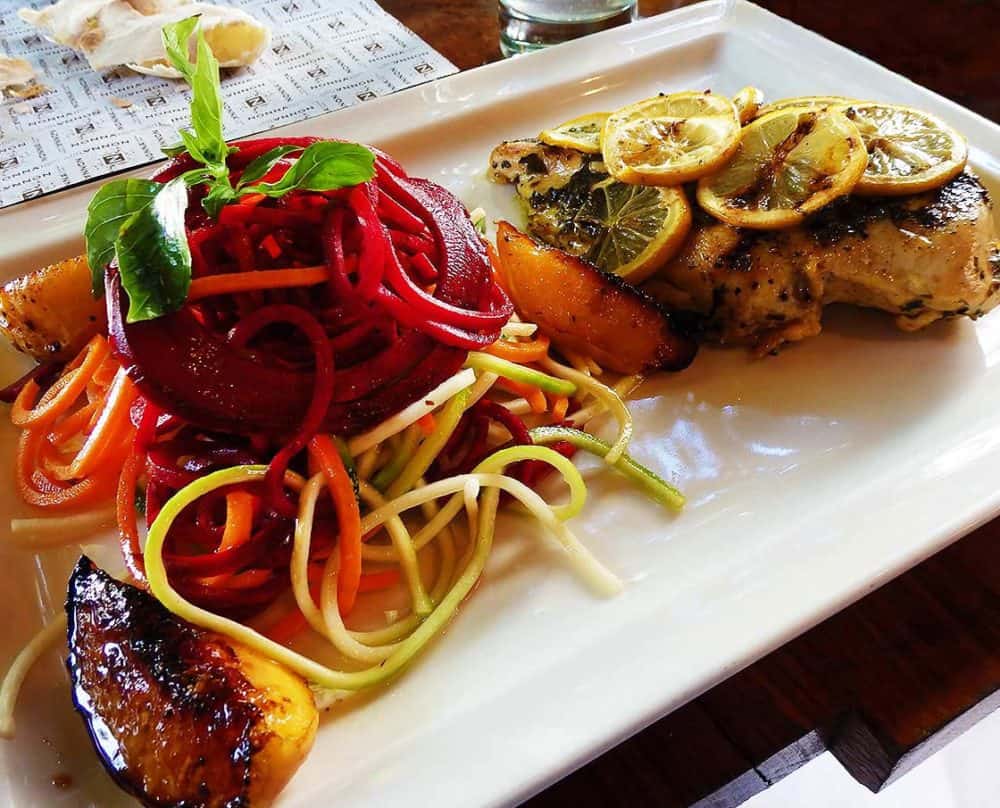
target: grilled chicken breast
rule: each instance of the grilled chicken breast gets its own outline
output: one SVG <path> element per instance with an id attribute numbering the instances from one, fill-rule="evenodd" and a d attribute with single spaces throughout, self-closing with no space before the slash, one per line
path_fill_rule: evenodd
<path id="1" fill-rule="evenodd" d="M 781 231 L 754 231 L 729 227 L 701 212 L 683 249 L 644 285 L 645 290 L 670 307 L 702 314 L 706 338 L 725 343 L 751 343 L 764 352 L 820 332 L 823 305 L 840 302 L 880 309 L 895 315 L 898 327 L 913 331 L 945 317 L 980 317 L 1000 303 L 1000 256 L 988 193 L 978 179 L 966 171 L 935 191 L 907 197 L 884 198 L 848 197 L 829 206 L 801 226 Z M 578 256 L 586 253 L 586 228 L 567 199 L 580 196 L 603 167 L 585 155 L 531 141 L 515 141 L 499 145 L 490 158 L 490 177 L 496 181 L 513 183 L 528 209 L 528 230 L 540 238 Z"/>
<path id="2" fill-rule="evenodd" d="M 494 149 L 489 162 L 488 177 L 496 183 L 512 183 L 528 210 L 528 231 L 538 239 L 578 257 L 586 257 L 597 240 L 601 224 L 588 205 L 592 186 L 608 178 L 599 156 L 587 155 L 575 150 L 546 145 L 537 140 L 506 141 Z"/>
<path id="3" fill-rule="evenodd" d="M 904 198 L 850 197 L 825 208 L 800 227 L 775 231 L 740 230 L 702 217 L 681 253 L 660 269 L 647 285 L 647 291 L 662 301 L 706 315 L 707 335 L 721 342 L 749 342 L 768 352 L 785 342 L 819 334 L 823 305 L 838 302 L 880 309 L 895 315 L 898 327 L 913 331 L 940 319 L 957 316 L 980 317 L 1000 303 L 1000 259 L 987 191 L 975 177 L 965 172 L 935 191 Z"/>
<path id="4" fill-rule="evenodd" d="M 69 623 L 69 664 L 75 705 L 83 717 L 100 759 L 118 784 L 148 806 L 196 808 L 252 808 L 269 805 L 309 752 L 319 719 L 311 692 L 299 677 L 257 653 L 178 619 L 147 593 L 112 578 L 82 557 L 70 579 L 67 603 Z"/>

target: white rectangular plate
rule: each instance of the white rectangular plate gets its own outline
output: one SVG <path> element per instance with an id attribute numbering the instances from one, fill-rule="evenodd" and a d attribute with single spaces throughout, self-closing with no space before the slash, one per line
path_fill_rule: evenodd
<path id="1" fill-rule="evenodd" d="M 666 515 L 595 464 L 587 465 L 592 497 L 575 526 L 581 538 L 627 582 L 624 594 L 606 602 L 589 596 L 529 525 L 509 516 L 483 583 L 443 638 L 387 691 L 325 719 L 312 754 L 281 800 L 282 806 L 496 806 L 521 800 L 954 540 L 1000 511 L 1000 317 L 941 324 L 915 336 L 897 332 L 887 317 L 866 311 L 830 311 L 823 335 L 765 361 L 751 361 L 741 350 L 704 350 L 688 371 L 648 382 L 632 406 L 637 422 L 636 455 L 685 490 L 691 503 L 679 517 Z M 938 113 L 968 136 L 974 166 L 998 194 L 999 127 L 834 44 L 748 4 L 709 2 L 513 61 L 496 64 L 289 128 L 285 132 L 357 138 L 387 148 L 413 173 L 438 180 L 495 217 L 516 215 L 509 188 L 490 187 L 482 175 L 491 146 L 587 111 L 609 109 L 660 91 L 710 88 L 726 94 L 755 83 L 770 97 L 832 93 L 912 104 Z M 57 653 L 31 679 L 19 716 L 20 738 L 4 745 L 0 805 L 127 804 L 98 769 L 79 721 L 72 713 Z M 0 217 L 2 272 L 5 277 L 77 249 L 89 187 L 16 208 Z M 1 659 L 8 659 L 62 600 L 66 575 L 77 548 L 36 560 L 7 552 L 0 575 L 5 615 Z M 71 772 L 75 786 L 61 793 L 48 784 L 51 775 Z M 10 484 L 3 483 L 0 514 L 17 510 Z M 0 443 L 2 458 L 12 457 L 9 429 Z"/>

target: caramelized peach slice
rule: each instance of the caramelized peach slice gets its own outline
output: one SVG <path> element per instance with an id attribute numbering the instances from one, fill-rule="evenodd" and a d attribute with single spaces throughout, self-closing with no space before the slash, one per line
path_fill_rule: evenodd
<path id="1" fill-rule="evenodd" d="M 69 622 L 69 665 L 77 708 L 83 717 L 100 759 L 118 784 L 146 805 L 217 806 L 267 806 L 289 780 L 311 747 L 319 719 L 311 691 L 298 676 L 256 652 L 180 620 L 145 592 L 115 580 L 82 557 L 70 579 L 67 606 Z"/>
<path id="2" fill-rule="evenodd" d="M 696 351 L 696 343 L 680 330 L 667 311 L 641 291 L 616 276 L 604 273 L 588 263 L 557 249 L 541 244 L 502 221 L 498 228 L 497 243 L 504 283 L 518 311 L 524 319 L 535 323 L 557 346 L 589 356 L 603 366 L 620 373 L 633 374 L 660 370 L 679 370 L 691 363 Z"/>
<path id="3" fill-rule="evenodd" d="M 91 293 L 91 277 L 86 256 L 80 255 L 33 271 L 0 287 L 0 332 L 6 335 L 16 348 L 40 360 L 71 359 L 103 325 L 106 319 L 103 300 L 95 300 Z"/>

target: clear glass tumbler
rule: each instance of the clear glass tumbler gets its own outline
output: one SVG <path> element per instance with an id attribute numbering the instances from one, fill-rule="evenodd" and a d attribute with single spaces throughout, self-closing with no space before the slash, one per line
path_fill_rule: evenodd
<path id="1" fill-rule="evenodd" d="M 500 46 L 505 56 L 531 51 L 628 22 L 635 18 L 637 0 L 499 0 L 500 34 Z"/>

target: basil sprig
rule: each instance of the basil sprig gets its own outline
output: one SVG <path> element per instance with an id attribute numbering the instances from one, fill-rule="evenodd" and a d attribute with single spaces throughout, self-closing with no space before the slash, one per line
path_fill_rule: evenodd
<path id="1" fill-rule="evenodd" d="M 272 183 L 240 184 L 238 193 L 243 194 L 261 193 L 271 197 L 278 197 L 295 190 L 320 191 L 352 186 L 371 178 L 373 171 L 374 156 L 370 150 L 357 144 L 333 141 L 319 141 L 308 146 L 280 179 Z"/>
<path id="2" fill-rule="evenodd" d="M 268 174 L 283 156 L 302 151 L 303 147 L 287 144 L 272 148 L 249 163 L 244 169 L 237 186 L 238 191 L 247 185 L 258 181 Z"/>
<path id="3" fill-rule="evenodd" d="M 250 193 L 278 197 L 296 190 L 325 191 L 365 183 L 374 176 L 374 155 L 368 148 L 352 143 L 321 141 L 305 147 L 286 145 L 273 148 L 248 164 L 235 188 L 231 182 L 227 159 L 234 150 L 225 142 L 219 66 L 194 16 L 163 27 L 162 40 L 168 60 L 191 87 L 191 126 L 179 132 L 181 144 L 163 150 L 172 157 L 186 152 L 198 165 L 166 184 L 140 179 L 118 179 L 105 184 L 90 202 L 85 233 L 94 296 L 103 293 L 105 267 L 116 259 L 123 287 L 129 298 L 128 322 L 152 319 L 178 309 L 185 302 L 191 279 L 191 258 L 185 227 L 189 185 L 205 185 L 202 207 L 215 219 L 224 206 Z M 282 176 L 271 183 L 262 181 L 283 158 L 298 155 Z M 197 28 L 195 63 L 189 59 L 189 41 Z"/>
<path id="4" fill-rule="evenodd" d="M 318 142 L 305 148 L 288 145 L 276 147 L 249 164 L 236 188 L 232 186 L 226 160 L 233 150 L 225 141 L 222 124 L 223 107 L 219 79 L 218 63 L 199 29 L 197 40 L 197 62 L 190 63 L 187 44 L 197 24 L 194 17 L 163 27 L 163 42 L 169 60 L 192 87 L 191 128 L 179 133 L 185 152 L 202 165 L 183 174 L 189 184 L 204 184 L 208 188 L 201 205 L 215 218 L 223 206 L 245 195 L 260 193 L 276 198 L 294 190 L 326 191 L 367 182 L 374 174 L 374 156 L 370 150 L 357 144 Z M 267 174 L 281 158 L 297 152 L 301 154 L 282 179 L 275 183 L 252 184 Z"/>

